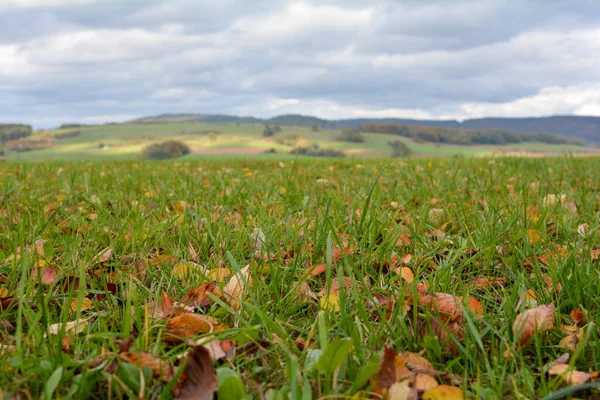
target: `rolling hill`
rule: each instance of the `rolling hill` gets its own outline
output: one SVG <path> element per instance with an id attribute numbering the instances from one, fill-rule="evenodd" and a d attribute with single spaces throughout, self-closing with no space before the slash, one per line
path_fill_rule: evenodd
<path id="1" fill-rule="evenodd" d="M 394 124 L 414 126 L 437 127 L 472 130 L 479 129 L 494 129 L 517 133 L 548 133 L 561 135 L 582 140 L 588 143 L 596 145 L 600 144 L 600 117 L 572 116 L 559 116 L 532 118 L 492 118 L 470 119 L 460 122 L 456 120 L 425 120 L 390 118 L 364 118 L 329 120 L 315 117 L 296 114 L 283 115 L 265 119 L 248 116 L 216 115 L 206 114 L 164 114 L 137 119 L 131 122 L 140 123 L 192 122 L 213 123 L 258 123 L 280 125 L 307 126 L 316 126 L 320 128 L 337 129 L 344 127 L 358 127 L 364 124 Z"/>

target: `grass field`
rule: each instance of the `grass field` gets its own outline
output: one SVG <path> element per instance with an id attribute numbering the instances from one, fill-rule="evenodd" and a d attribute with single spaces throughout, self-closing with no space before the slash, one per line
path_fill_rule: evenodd
<path id="1" fill-rule="evenodd" d="M 506 159 L 364 160 L 214 160 L 161 163 L 132 162 L 0 164 L 0 373 L 0 398 L 166 398 L 209 399 L 216 388 L 220 399 L 394 398 L 453 399 L 459 398 L 516 399 L 599 398 L 600 343 L 597 325 L 600 299 L 599 252 L 600 159 Z"/>
<path id="2" fill-rule="evenodd" d="M 433 157 L 459 155 L 472 156 L 489 156 L 498 151 L 510 152 L 521 151 L 553 155 L 587 152 L 586 148 L 580 146 L 562 145 L 550 145 L 542 143 L 523 143 L 513 146 L 466 146 L 438 145 L 430 143 L 416 143 L 409 139 L 387 134 L 364 133 L 365 143 L 352 143 L 336 141 L 341 131 L 322 129 L 314 133 L 310 127 L 282 126 L 282 131 L 271 138 L 265 138 L 261 135 L 265 126 L 256 124 L 227 124 L 171 123 L 169 124 L 130 124 L 104 125 L 48 131 L 35 132 L 34 139 L 50 139 L 69 132 L 80 131 L 81 135 L 71 138 L 55 139 L 52 147 L 40 150 L 18 153 L 9 153 L 6 158 L 10 160 L 25 161 L 126 160 L 139 159 L 141 152 L 147 145 L 169 139 L 180 140 L 189 145 L 195 152 L 186 159 L 202 159 L 208 157 L 218 149 L 221 154 L 235 154 L 241 157 L 259 154 L 267 149 L 274 148 L 283 153 L 289 152 L 292 147 L 278 144 L 276 139 L 294 136 L 304 145 L 317 144 L 324 148 L 334 148 L 344 151 L 348 156 L 363 158 L 389 158 L 393 152 L 387 144 L 390 140 L 403 140 L 417 157 Z M 206 132 L 220 132 L 211 135 Z"/>

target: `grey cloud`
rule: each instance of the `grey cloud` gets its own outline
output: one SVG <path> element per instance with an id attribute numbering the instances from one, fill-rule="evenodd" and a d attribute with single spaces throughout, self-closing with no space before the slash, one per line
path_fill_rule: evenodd
<path id="1" fill-rule="evenodd" d="M 549 87 L 565 87 L 571 97 L 600 78 L 600 4 L 594 1 L 459 1 L 455 2 L 385 1 L 354 1 L 307 2 L 264 0 L 256 1 L 154 0 L 99 0 L 91 4 L 15 10 L 0 14 L 7 23 L 0 25 L 0 55 L 6 62 L 0 69 L 1 106 L 0 120 L 36 121 L 40 125 L 54 124 L 58 116 L 70 119 L 103 118 L 166 112 L 201 112 L 236 113 L 250 111 L 263 115 L 298 109 L 342 112 L 417 109 L 420 115 L 461 116 L 470 110 L 495 110 L 490 104 L 510 103 L 526 97 L 528 106 L 539 98 L 535 95 Z M 578 110 L 567 104 L 558 108 Z"/>

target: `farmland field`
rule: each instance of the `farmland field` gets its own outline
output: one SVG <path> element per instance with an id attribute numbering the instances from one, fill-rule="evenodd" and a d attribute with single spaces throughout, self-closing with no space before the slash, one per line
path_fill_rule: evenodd
<path id="1" fill-rule="evenodd" d="M 256 398 L 280 399 L 343 398 L 398 398 L 453 399 L 463 398 L 514 399 L 598 398 L 600 273 L 599 263 L 600 158 L 560 158 L 453 158 L 394 160 L 347 159 L 343 160 L 274 158 L 258 160 L 207 159 L 166 162 L 0 163 L 0 360 L 0 398 L 166 398 L 209 399 L 215 389 L 221 399 Z M 109 143 L 123 140 L 120 132 L 109 138 L 108 127 L 90 133 Z M 83 152 L 90 143 L 75 136 L 68 145 Z M 134 143 L 118 148 L 124 155 L 137 148 Z M 159 126 L 143 126 L 144 134 Z"/>
<path id="2" fill-rule="evenodd" d="M 25 139 L 49 141 L 53 143 L 51 147 L 25 152 L 8 152 L 6 159 L 20 161 L 131 160 L 140 159 L 142 150 L 150 144 L 170 139 L 182 141 L 190 146 L 192 153 L 186 156 L 187 160 L 208 158 L 215 154 L 233 155 L 239 157 L 257 156 L 269 149 L 274 149 L 280 152 L 279 157 L 293 157 L 286 154 L 296 145 L 306 146 L 315 144 L 323 148 L 330 148 L 343 151 L 348 157 L 369 158 L 389 158 L 393 150 L 386 144 L 393 140 L 400 140 L 406 143 L 416 157 L 433 157 L 459 155 L 480 157 L 487 156 L 500 152 L 525 152 L 547 155 L 556 155 L 586 153 L 592 150 L 586 147 L 575 145 L 557 145 L 533 142 L 526 142 L 510 145 L 483 145 L 463 146 L 429 143 L 417 143 L 410 139 L 390 134 L 376 133 L 362 133 L 365 140 L 362 144 L 338 141 L 340 130 L 320 129 L 316 132 L 305 126 L 281 126 L 281 131 L 274 136 L 265 138 L 262 134 L 264 126 L 260 124 L 188 123 L 139 124 L 138 123 L 90 126 L 35 132 L 33 136 Z M 68 137 L 70 133 L 78 136 Z"/>

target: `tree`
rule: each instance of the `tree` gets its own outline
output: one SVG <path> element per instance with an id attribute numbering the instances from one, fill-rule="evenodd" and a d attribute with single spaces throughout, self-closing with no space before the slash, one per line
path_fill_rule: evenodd
<path id="1" fill-rule="evenodd" d="M 275 133 L 271 127 L 267 124 L 266 124 L 264 129 L 263 132 L 263 136 L 266 137 L 270 137 L 275 135 Z"/>
<path id="2" fill-rule="evenodd" d="M 190 153 L 191 151 L 188 145 L 182 142 L 173 140 L 169 140 L 161 143 L 153 144 L 147 147 L 143 150 L 143 154 L 144 158 L 151 160 L 159 160 L 173 158 L 177 158 Z"/>
<path id="3" fill-rule="evenodd" d="M 393 151 L 392 157 L 410 157 L 412 154 L 412 152 L 408 146 L 402 141 L 398 140 L 387 142 L 388 146 L 392 147 Z"/>
<path id="4" fill-rule="evenodd" d="M 365 141 L 363 136 L 357 131 L 351 128 L 344 128 L 341 133 L 337 140 L 342 141 L 348 142 L 361 143 Z"/>

